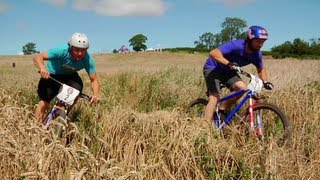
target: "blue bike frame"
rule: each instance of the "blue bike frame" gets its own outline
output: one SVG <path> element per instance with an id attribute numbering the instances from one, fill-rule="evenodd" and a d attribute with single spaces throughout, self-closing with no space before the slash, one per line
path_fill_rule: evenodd
<path id="1" fill-rule="evenodd" d="M 63 112 L 66 108 L 62 101 L 58 100 L 57 100 L 54 105 L 50 112 L 46 118 L 44 122 L 44 126 L 45 125 L 47 126 L 51 120 L 55 118 L 57 111 L 63 110 Z"/>
<path id="2" fill-rule="evenodd" d="M 248 99 L 250 99 L 249 102 L 250 121 L 251 127 L 253 127 L 253 105 L 252 96 L 256 93 L 249 89 L 244 89 L 246 90 L 240 90 L 230 94 L 224 97 L 219 100 L 218 104 L 222 102 L 240 95 L 247 93 L 245 97 L 241 100 L 226 118 L 221 124 L 219 121 L 219 119 L 217 111 L 218 111 L 218 106 L 217 104 L 216 112 L 214 115 L 215 123 L 216 127 L 220 128 L 219 129 L 223 128 L 226 124 L 230 124 L 229 123 L 233 117 L 239 110 Z M 259 124 L 258 126 L 260 126 Z"/>
<path id="3" fill-rule="evenodd" d="M 46 127 L 53 118 L 57 110 L 57 108 L 53 108 L 48 115 L 44 122 L 44 124 Z"/>

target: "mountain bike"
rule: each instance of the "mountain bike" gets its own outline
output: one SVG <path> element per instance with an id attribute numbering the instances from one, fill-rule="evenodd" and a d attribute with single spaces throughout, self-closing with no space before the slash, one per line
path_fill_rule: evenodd
<path id="1" fill-rule="evenodd" d="M 51 79 L 61 85 L 61 87 L 57 96 L 56 97 L 56 101 L 44 120 L 44 125 L 50 130 L 52 130 L 54 138 L 57 139 L 61 138 L 68 125 L 69 118 L 67 116 L 69 112 L 78 98 L 82 98 L 90 102 L 91 98 L 88 94 L 82 93 L 78 90 L 59 81 L 52 77 L 48 77 Z"/>
<path id="2" fill-rule="evenodd" d="M 263 102 L 263 97 L 260 93 L 263 87 L 263 83 L 260 78 L 252 74 L 246 72 L 240 69 L 238 73 L 244 75 L 250 79 L 246 89 L 230 93 L 220 99 L 217 104 L 215 110 L 213 117 L 214 125 L 220 133 L 226 125 L 230 125 L 236 122 L 239 128 L 238 132 L 244 135 L 244 140 L 247 141 L 252 138 L 267 143 L 273 140 L 279 146 L 289 145 L 291 135 L 291 128 L 287 115 L 277 106 L 267 102 Z M 187 112 L 190 117 L 199 117 L 203 116 L 205 107 L 208 103 L 208 100 L 203 98 L 199 98 L 190 102 L 187 106 Z M 219 110 L 220 104 L 223 102 L 237 96 L 241 96 L 240 100 L 225 118 L 223 120 Z"/>

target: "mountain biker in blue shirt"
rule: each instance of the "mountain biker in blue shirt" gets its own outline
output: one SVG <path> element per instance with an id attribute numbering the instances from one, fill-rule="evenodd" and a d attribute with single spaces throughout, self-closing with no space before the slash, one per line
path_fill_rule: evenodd
<path id="1" fill-rule="evenodd" d="M 204 117 L 207 122 L 212 122 L 213 115 L 216 105 L 220 98 L 220 84 L 224 84 L 231 92 L 241 90 L 246 88 L 246 85 L 237 73 L 240 69 L 240 67 L 252 64 L 256 67 L 259 77 L 263 80 L 265 88 L 269 90 L 273 89 L 273 84 L 267 81 L 267 73 L 262 60 L 262 53 L 260 50 L 264 43 L 268 38 L 268 34 L 267 30 L 259 26 L 252 26 L 247 30 L 247 39 L 232 40 L 234 41 L 227 42 L 212 50 L 209 55 L 204 66 L 203 72 L 206 83 L 207 88 L 209 97 L 209 101 L 206 107 Z M 221 104 L 219 109 L 222 113 L 222 116 L 226 116 L 225 111 L 231 108 L 231 106 L 242 96 L 238 96 L 225 102 Z"/>
<path id="2" fill-rule="evenodd" d="M 41 75 L 38 86 L 38 94 L 41 100 L 35 110 L 35 116 L 41 124 L 44 118 L 45 110 L 48 109 L 50 102 L 58 93 L 61 85 L 49 78 L 50 76 L 56 79 L 61 82 L 73 87 L 77 89 L 81 92 L 83 88 L 83 83 L 80 77 L 77 72 L 82 69 L 85 69 L 88 75 L 91 82 L 91 86 L 93 93 L 91 103 L 96 103 L 99 99 L 99 91 L 100 87 L 96 72 L 94 59 L 87 51 L 89 47 L 89 41 L 86 35 L 82 33 L 74 33 L 71 38 L 68 42 L 58 47 L 50 49 L 46 52 L 43 52 L 39 54 L 34 56 L 34 65 L 38 68 Z"/>

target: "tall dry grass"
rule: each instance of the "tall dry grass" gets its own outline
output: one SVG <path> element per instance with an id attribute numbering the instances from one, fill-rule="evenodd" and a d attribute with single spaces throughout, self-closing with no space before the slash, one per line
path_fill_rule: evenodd
<path id="1" fill-rule="evenodd" d="M 0 176 L 4 179 L 167 179 L 315 179 L 319 176 L 320 149 L 318 141 L 320 136 L 320 81 L 320 61 L 311 60 L 269 60 L 265 63 L 269 70 L 269 78 L 275 85 L 276 89 L 271 92 L 264 92 L 269 101 L 275 103 L 287 113 L 292 127 L 292 143 L 290 148 L 279 148 L 272 143 L 265 145 L 255 142 L 247 144 L 240 144 L 237 137 L 224 138 L 200 120 L 187 118 L 183 112 L 184 106 L 191 100 L 199 96 L 204 96 L 205 89 L 201 71 L 204 56 L 195 55 L 170 54 L 128 54 L 120 55 L 96 56 L 97 60 L 101 89 L 102 100 L 98 105 L 90 106 L 86 101 L 79 101 L 70 114 L 71 120 L 68 133 L 74 134 L 70 144 L 66 145 L 65 139 L 58 141 L 54 140 L 49 132 L 37 124 L 33 114 L 33 109 L 38 100 L 36 93 L 38 76 L 29 56 L 21 60 L 9 57 L 18 62 L 16 68 L 11 67 L 11 60 L 0 62 L 1 74 L 0 87 Z M 90 92 L 88 77 L 82 74 L 85 84 L 85 92 Z M 246 68 L 250 71 L 254 69 L 251 66 Z"/>

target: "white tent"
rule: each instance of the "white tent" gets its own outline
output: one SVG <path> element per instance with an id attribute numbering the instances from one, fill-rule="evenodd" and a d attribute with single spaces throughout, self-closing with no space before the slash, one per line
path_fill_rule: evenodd
<path id="1" fill-rule="evenodd" d="M 154 49 L 152 48 L 148 48 L 147 47 L 146 52 L 154 51 Z"/>

